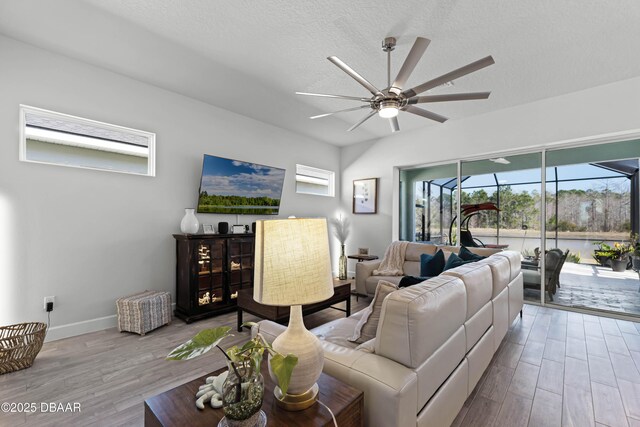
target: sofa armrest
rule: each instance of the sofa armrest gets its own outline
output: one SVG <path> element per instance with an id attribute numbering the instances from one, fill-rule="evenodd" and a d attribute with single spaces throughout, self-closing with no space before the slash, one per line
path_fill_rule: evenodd
<path id="1" fill-rule="evenodd" d="M 326 341 L 321 341 L 324 349 L 324 365 L 323 372 L 332 376 L 364 392 L 365 420 L 365 425 L 394 426 L 404 427 L 409 426 L 415 427 L 418 410 L 417 405 L 417 376 L 416 372 L 396 362 L 381 356 L 340 346 Z"/>
<path id="2" fill-rule="evenodd" d="M 356 263 L 356 292 L 361 295 L 368 295 L 366 288 L 366 280 L 372 275 L 373 271 L 379 267 L 381 260 L 374 260 L 370 261 L 365 261 Z"/>

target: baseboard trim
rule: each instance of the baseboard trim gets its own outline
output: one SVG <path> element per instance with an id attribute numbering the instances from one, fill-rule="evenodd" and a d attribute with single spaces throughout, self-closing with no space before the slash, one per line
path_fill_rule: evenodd
<path id="1" fill-rule="evenodd" d="M 45 342 L 49 342 L 103 330 L 116 327 L 117 325 L 117 314 L 87 320 L 48 328 Z M 172 311 L 175 310 L 175 303 L 172 303 Z"/>
<path id="2" fill-rule="evenodd" d="M 84 321 L 71 323 L 54 327 L 50 327 L 46 336 L 45 342 L 49 342 L 102 330 L 112 328 L 117 326 L 117 315 L 113 315 L 97 318 Z"/>

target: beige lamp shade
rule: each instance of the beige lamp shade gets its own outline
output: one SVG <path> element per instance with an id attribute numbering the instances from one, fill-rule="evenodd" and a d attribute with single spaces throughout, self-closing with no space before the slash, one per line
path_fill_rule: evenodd
<path id="1" fill-rule="evenodd" d="M 254 280 L 254 300 L 265 305 L 283 306 L 302 305 L 323 301 L 331 297 L 334 292 L 331 269 L 327 223 L 326 219 L 298 218 L 300 219 L 266 220 L 257 221 L 256 226 Z"/>

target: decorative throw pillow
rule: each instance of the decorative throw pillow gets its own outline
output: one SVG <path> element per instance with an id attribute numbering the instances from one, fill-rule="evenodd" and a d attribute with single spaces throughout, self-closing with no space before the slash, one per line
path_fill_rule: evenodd
<path id="1" fill-rule="evenodd" d="M 464 246 L 463 245 L 460 249 L 459 254 L 458 254 L 461 259 L 465 261 L 477 261 L 487 258 L 484 256 L 482 256 L 474 253 Z"/>
<path id="2" fill-rule="evenodd" d="M 404 276 L 400 281 L 397 288 L 401 288 L 411 286 L 420 283 L 427 280 L 431 278 L 432 277 L 424 277 L 408 276 Z"/>
<path id="3" fill-rule="evenodd" d="M 472 260 L 470 261 L 466 261 L 461 258 L 456 254 L 455 253 L 451 253 L 445 265 L 444 270 L 444 271 L 469 263 L 474 262 L 476 262 Z"/>
<path id="4" fill-rule="evenodd" d="M 382 306 L 384 299 L 391 293 L 398 289 L 396 285 L 390 282 L 381 279 L 378 283 L 373 299 L 369 306 L 366 308 L 357 324 L 352 337 L 347 339 L 352 342 L 363 343 L 372 339 L 375 338 L 379 321 L 381 316 Z"/>
<path id="5" fill-rule="evenodd" d="M 434 255 L 424 254 L 420 255 L 420 276 L 425 277 L 434 277 L 439 275 L 444 271 L 445 263 L 445 258 L 444 254 L 442 250 L 438 250 Z"/>

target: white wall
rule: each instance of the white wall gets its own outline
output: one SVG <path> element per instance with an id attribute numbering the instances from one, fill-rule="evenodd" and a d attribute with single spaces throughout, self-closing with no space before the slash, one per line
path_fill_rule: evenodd
<path id="1" fill-rule="evenodd" d="M 123 76 L 27 45 L 5 37 L 0 37 L 0 246 L 0 325 L 24 321 L 44 321 L 43 296 L 56 295 L 56 302 L 48 340 L 115 325 L 115 298 L 140 290 L 155 289 L 170 291 L 175 296 L 175 246 L 171 233 L 178 233 L 185 207 L 195 207 L 204 153 L 286 168 L 286 176 L 280 216 L 335 216 L 339 209 L 339 199 L 295 194 L 295 163 L 339 171 L 340 154 L 338 148 Z M 157 174 L 156 178 L 18 162 L 18 107 L 20 103 L 157 133 Z M 236 216 L 199 215 L 200 223 L 236 222 Z M 240 223 L 249 224 L 257 218 L 240 216 Z"/>
<path id="2" fill-rule="evenodd" d="M 368 246 L 372 254 L 383 255 L 386 247 L 397 236 L 398 223 L 397 176 L 394 180 L 394 167 L 435 163 L 502 151 L 517 150 L 548 145 L 567 140 L 640 129 L 640 77 L 485 114 L 460 120 L 453 120 L 411 132 L 401 132 L 378 140 L 366 142 L 342 149 L 342 201 L 344 206 L 351 206 L 352 180 L 361 178 L 380 177 L 378 215 L 353 215 L 353 232 L 348 242 L 349 252 L 360 246 Z M 399 116 L 401 124 L 403 114 Z"/>

